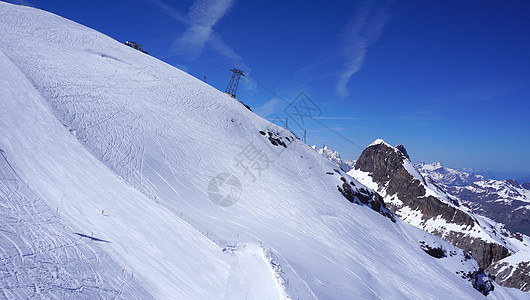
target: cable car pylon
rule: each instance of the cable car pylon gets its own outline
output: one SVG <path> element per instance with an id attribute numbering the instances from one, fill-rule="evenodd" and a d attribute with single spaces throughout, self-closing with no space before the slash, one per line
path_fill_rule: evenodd
<path id="1" fill-rule="evenodd" d="M 236 98 L 236 94 L 239 82 L 241 76 L 245 76 L 242 70 L 235 68 L 234 68 L 229 71 L 233 72 L 232 76 L 228 85 L 225 91 L 225 93 L 229 95 L 233 98 Z"/>

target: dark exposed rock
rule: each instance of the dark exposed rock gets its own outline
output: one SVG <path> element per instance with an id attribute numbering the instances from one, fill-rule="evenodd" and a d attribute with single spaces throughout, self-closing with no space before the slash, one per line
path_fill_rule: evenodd
<path id="1" fill-rule="evenodd" d="M 422 219 L 425 220 L 441 217 L 447 222 L 459 225 L 467 229 L 478 226 L 473 218 L 465 212 L 431 195 L 426 196 L 426 189 L 422 183 L 426 184 L 425 180 L 421 181 L 410 174 L 404 166 L 404 160 L 409 159 L 406 150 L 397 150 L 384 143 L 370 145 L 364 150 L 355 165 L 355 169 L 370 173 L 373 181 L 377 183 L 379 187 L 384 187 L 388 196 L 396 196 L 403 202 L 403 206 L 422 212 Z M 509 255 L 509 251 L 501 245 L 490 243 L 480 239 L 473 239 L 460 232 L 446 231 L 442 232 L 430 232 L 445 239 L 454 245 L 470 253 L 477 261 L 481 267 L 485 269 L 493 263 Z M 388 209 L 394 214 L 402 207 L 388 202 Z"/>
<path id="2" fill-rule="evenodd" d="M 487 296 L 490 292 L 494 290 L 494 286 L 492 281 L 486 273 L 481 269 L 478 270 L 473 272 L 469 272 L 465 274 L 462 274 L 462 278 L 469 280 L 472 284 L 474 288 L 480 292 L 485 296 Z"/>
<path id="3" fill-rule="evenodd" d="M 519 183 L 515 180 L 513 179 L 510 179 L 506 180 L 506 182 L 507 183 L 511 185 L 516 187 L 520 187 Z"/>
<path id="4" fill-rule="evenodd" d="M 510 255 L 510 252 L 504 246 L 494 243 L 490 243 L 478 238 L 472 238 L 463 234 L 464 233 L 451 231 L 449 233 L 445 233 L 444 238 L 445 239 L 455 246 L 468 252 L 472 255 L 481 267 L 488 266 Z M 432 233 L 441 237 L 441 233 L 437 232 Z"/>
<path id="5" fill-rule="evenodd" d="M 414 178 L 403 166 L 403 159 L 406 155 L 401 152 L 397 152 L 384 144 L 379 144 L 368 147 L 364 150 L 356 163 L 355 168 L 365 172 L 370 172 L 374 181 L 381 186 L 388 186 L 386 191 L 388 195 L 395 195 L 413 210 L 422 210 L 424 219 L 441 216 L 449 222 L 472 227 L 474 226 L 474 221 L 469 215 L 447 204 L 432 196 L 425 197 L 426 192 L 425 188 L 418 179 Z M 390 211 L 400 209 L 390 204 L 389 207 Z"/>
<path id="6" fill-rule="evenodd" d="M 269 130 L 265 130 L 267 131 L 260 131 L 258 132 L 266 137 L 267 137 L 270 143 L 275 146 L 282 146 L 287 149 L 287 144 L 288 144 L 294 141 L 295 137 L 283 136 L 281 135 L 277 132 Z"/>
<path id="7" fill-rule="evenodd" d="M 517 240 L 522 241 L 523 241 L 523 237 L 520 233 L 516 233 L 514 236 Z"/>
<path id="8" fill-rule="evenodd" d="M 486 271 L 494 276 L 496 282 L 504 286 L 519 289 L 525 292 L 530 292 L 530 285 L 527 283 L 530 282 L 530 262 L 521 262 L 515 266 L 509 264 L 505 262 L 498 262 L 498 263 L 491 265 Z"/>
<path id="9" fill-rule="evenodd" d="M 251 111 L 253 110 L 249 107 L 251 106 L 249 106 L 243 102 L 239 100 L 238 101 L 249 110 Z"/>
<path id="10" fill-rule="evenodd" d="M 440 247 L 432 247 L 428 245 L 423 242 L 420 246 L 425 252 L 431 256 L 439 259 L 445 257 L 446 257 L 445 251 Z"/>
<path id="11" fill-rule="evenodd" d="M 530 190 L 530 182 L 525 182 L 521 184 L 522 187 L 528 190 Z"/>
<path id="12" fill-rule="evenodd" d="M 386 207 L 382 197 L 378 194 L 370 190 L 362 188 L 354 188 L 355 184 L 352 182 L 348 183 L 344 177 L 341 177 L 342 187 L 338 185 L 337 188 L 346 199 L 353 203 L 359 204 L 363 204 L 370 207 L 370 208 L 395 222 L 395 218 Z"/>
<path id="13" fill-rule="evenodd" d="M 395 147 L 406 157 L 406 158 L 410 160 L 410 158 L 405 147 L 403 146 L 405 145 L 400 144 Z"/>

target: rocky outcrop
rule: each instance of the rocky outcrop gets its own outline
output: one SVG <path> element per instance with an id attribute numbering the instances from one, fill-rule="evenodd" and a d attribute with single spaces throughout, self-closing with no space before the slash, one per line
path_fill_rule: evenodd
<path id="1" fill-rule="evenodd" d="M 397 148 L 406 158 L 410 160 L 410 158 L 407 152 L 405 147 L 403 146 L 405 145 L 400 144 L 396 146 L 396 150 Z"/>
<path id="2" fill-rule="evenodd" d="M 493 276 L 496 282 L 502 285 L 507 287 L 516 288 L 526 292 L 530 292 L 530 284 L 527 283 L 530 282 L 530 262 L 520 262 L 515 265 L 510 264 L 506 262 L 499 262 L 490 266 L 486 271 Z"/>
<path id="3" fill-rule="evenodd" d="M 371 146 L 365 149 L 356 163 L 355 169 L 370 173 L 373 180 L 381 186 L 386 186 L 386 194 L 391 195 L 395 195 L 407 206 L 414 210 L 421 210 L 423 215 L 423 219 L 435 218 L 439 216 L 451 223 L 472 227 L 474 226 L 474 221 L 469 215 L 453 206 L 443 202 L 432 196 L 426 196 L 425 182 L 413 177 L 403 166 L 403 160 L 409 158 L 404 154 L 406 151 L 402 145 L 403 151 L 395 151 L 395 149 L 384 144 L 380 144 Z M 401 208 L 392 203 L 388 203 L 388 206 L 391 211 L 396 211 Z"/>
<path id="4" fill-rule="evenodd" d="M 471 236 L 467 233 L 480 227 L 475 219 L 467 212 L 458 207 L 457 202 L 451 202 L 449 197 L 442 199 L 432 192 L 427 194 L 428 184 L 420 174 L 410 174 L 416 171 L 410 162 L 407 152 L 403 146 L 397 149 L 381 141 L 371 145 L 364 150 L 355 165 L 355 169 L 369 173 L 372 181 L 377 184 L 381 193 L 385 195 L 385 201 L 389 210 L 398 217 L 402 217 L 405 212 L 415 211 L 421 215 L 421 222 L 417 226 L 445 239 L 454 245 L 469 252 L 484 270 L 494 263 L 511 254 L 503 245 Z M 462 231 L 449 229 L 445 226 L 425 226 L 435 219 L 451 224 L 458 225 L 457 228 L 462 228 Z M 400 201 L 391 201 L 396 198 Z"/>
<path id="5" fill-rule="evenodd" d="M 294 142 L 294 137 L 284 136 L 279 133 L 275 131 L 269 130 L 265 130 L 267 131 L 259 131 L 259 133 L 267 138 L 272 145 L 277 146 L 282 146 L 287 149 L 287 144 L 290 144 L 293 140 Z"/>
<path id="6" fill-rule="evenodd" d="M 449 233 L 433 232 L 436 235 L 441 236 L 455 246 L 469 252 L 482 268 L 486 268 L 490 266 L 494 263 L 510 255 L 509 250 L 500 244 L 487 242 L 479 238 L 473 238 L 461 232 L 450 231 Z"/>
<path id="7" fill-rule="evenodd" d="M 440 247 L 432 247 L 424 242 L 420 242 L 420 246 L 426 253 L 435 258 L 441 258 L 446 257 L 446 254 L 444 250 Z"/>
<path id="8" fill-rule="evenodd" d="M 490 292 L 494 290 L 494 286 L 492 281 L 488 275 L 481 269 L 479 269 L 479 270 L 462 274 L 462 278 L 466 279 L 471 282 L 474 288 L 480 292 L 485 296 L 487 296 Z"/>
<path id="9" fill-rule="evenodd" d="M 387 208 L 382 197 L 378 194 L 368 189 L 361 187 L 356 189 L 353 181 L 348 182 L 344 177 L 339 177 L 342 182 L 342 188 L 339 184 L 337 187 L 338 189 L 346 199 L 353 203 L 358 203 L 357 201 L 369 207 L 373 210 L 390 219 L 395 222 L 394 216 L 390 212 Z"/>

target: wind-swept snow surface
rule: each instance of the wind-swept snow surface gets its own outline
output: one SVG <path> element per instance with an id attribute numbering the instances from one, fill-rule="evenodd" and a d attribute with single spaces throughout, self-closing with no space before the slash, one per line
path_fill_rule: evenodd
<path id="1" fill-rule="evenodd" d="M 120 267 L 101 250 L 96 239 L 84 238 L 72 228 L 64 226 L 58 211 L 51 210 L 14 171 L 4 155 L 0 152 L 0 232 L 0 256 L 2 260 L 0 267 L 0 295 L 8 299 L 63 298 L 85 298 L 89 299 L 106 298 L 149 299 L 150 295 L 134 280 L 131 271 Z"/>
<path id="2" fill-rule="evenodd" d="M 423 250 L 417 229 L 401 221 L 394 222 L 366 206 L 352 204 L 338 190 L 343 175 L 355 185 L 352 189 L 366 188 L 345 174 L 332 172 L 336 166 L 288 133 L 259 117 L 230 97 L 177 69 L 88 28 L 40 10 L 0 3 L 0 147 L 19 178 L 52 212 L 56 210 L 63 228 L 58 235 L 73 241 L 85 241 L 106 259 L 113 260 L 105 270 L 89 269 L 90 262 L 81 262 L 89 272 L 118 276 L 115 270 L 131 273 L 126 292 L 144 299 L 144 293 L 160 299 L 232 299 L 236 298 L 265 299 L 299 298 L 304 299 L 471 299 L 484 297 L 454 270 L 476 268 L 476 261 L 453 269 Z M 506 298 L 511 291 L 496 286 L 492 298 Z M 222 200 L 223 206 L 214 204 L 209 196 L 231 194 Z M 113 288 L 125 279 L 114 278 L 109 284 Z M 12 263 L 12 257 L 3 253 L 2 261 Z M 443 241 L 428 234 L 430 243 Z M 4 275 L 0 280 L 2 286 L 11 279 Z M 79 242 L 79 250 L 87 246 Z M 59 267 L 67 263 L 57 261 Z"/>

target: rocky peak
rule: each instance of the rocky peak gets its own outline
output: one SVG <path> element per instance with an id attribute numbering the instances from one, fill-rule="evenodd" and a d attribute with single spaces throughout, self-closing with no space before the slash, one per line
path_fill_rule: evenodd
<path id="1" fill-rule="evenodd" d="M 511 185 L 519 188 L 521 187 L 519 183 L 515 180 L 513 179 L 510 179 L 506 180 L 506 184 L 507 183 Z"/>
<path id="2" fill-rule="evenodd" d="M 374 179 L 374 181 L 381 184 L 385 184 L 391 180 L 401 180 L 408 181 L 409 179 L 407 175 L 411 175 L 403 168 L 403 160 L 407 157 L 400 151 L 381 140 L 377 140 L 366 148 L 361 154 L 355 165 L 355 169 L 370 173 Z M 420 193 L 424 195 L 425 191 Z"/>
<path id="3" fill-rule="evenodd" d="M 458 206 L 458 202 L 452 202 L 450 196 L 428 184 L 423 177 L 410 162 L 406 150 L 392 147 L 382 140 L 377 140 L 364 150 L 355 165 L 354 169 L 360 171 L 368 173 L 370 178 L 378 187 L 377 191 L 384 196 L 384 200 L 389 210 L 397 216 L 409 221 L 418 227 L 444 238 L 453 244 L 471 253 L 481 267 L 485 269 L 493 263 L 509 255 L 509 251 L 502 245 L 478 238 L 474 238 L 465 234 L 480 227 L 476 220 L 469 214 Z M 453 224 L 457 227 L 463 231 L 455 231 L 447 229 L 448 225 L 434 228 L 431 224 L 438 222 L 434 220 L 441 220 L 445 223 Z M 418 215 L 418 219 L 411 219 L 411 211 Z"/>
<path id="4" fill-rule="evenodd" d="M 405 155 L 406 158 L 410 160 L 410 158 L 405 147 L 403 146 L 405 145 L 400 144 L 396 146 L 396 150 L 397 148 L 401 153 Z"/>

